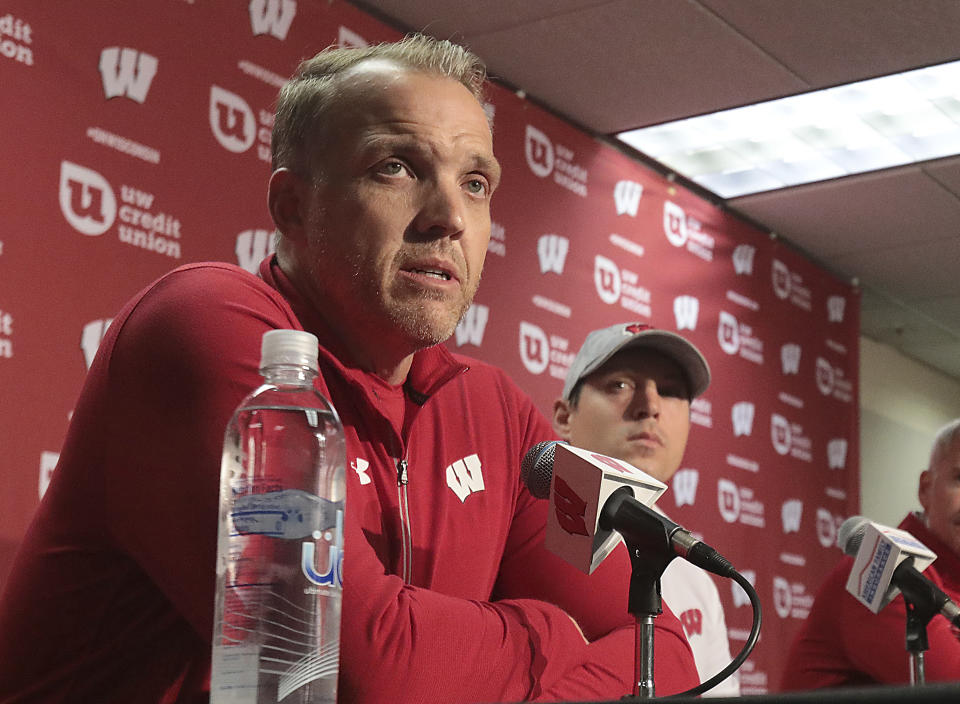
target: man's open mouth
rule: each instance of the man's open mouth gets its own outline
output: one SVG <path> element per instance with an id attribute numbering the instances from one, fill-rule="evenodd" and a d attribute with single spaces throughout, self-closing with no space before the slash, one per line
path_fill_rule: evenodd
<path id="1" fill-rule="evenodd" d="M 451 279 L 450 273 L 437 269 L 427 269 L 413 268 L 409 270 L 413 273 L 420 274 L 448 281 Z"/>

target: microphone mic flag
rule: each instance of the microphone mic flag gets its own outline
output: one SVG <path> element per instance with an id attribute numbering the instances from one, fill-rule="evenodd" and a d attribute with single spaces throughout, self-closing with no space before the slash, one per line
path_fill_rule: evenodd
<path id="1" fill-rule="evenodd" d="M 919 573 L 936 559 L 936 555 L 908 532 L 876 523 L 861 516 L 854 516 L 847 519 L 838 530 L 838 545 L 847 554 L 854 557 L 854 564 L 846 585 L 846 590 L 876 614 L 900 593 L 900 574 L 912 566 L 913 570 Z M 897 569 L 909 560 L 902 571 Z"/>
<path id="2" fill-rule="evenodd" d="M 606 558 L 620 540 L 620 534 L 613 530 L 605 530 L 599 526 L 600 513 L 610 495 L 622 486 L 632 489 L 634 499 L 647 506 L 652 506 L 667 488 L 665 484 L 623 461 L 556 441 L 546 441 L 536 445 L 526 454 L 521 465 L 521 478 L 533 496 L 550 500 L 545 534 L 546 548 L 588 575 Z"/>

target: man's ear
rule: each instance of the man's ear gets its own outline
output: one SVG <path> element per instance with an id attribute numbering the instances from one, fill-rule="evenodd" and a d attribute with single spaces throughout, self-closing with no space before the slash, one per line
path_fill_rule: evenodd
<path id="1" fill-rule="evenodd" d="M 922 472 L 919 479 L 918 490 L 918 499 L 925 512 L 928 510 L 930 501 L 930 493 L 932 490 L 933 479 L 934 479 L 932 471 L 928 469 Z"/>
<path id="2" fill-rule="evenodd" d="M 285 237 L 295 240 L 303 237 L 305 226 L 304 218 L 305 210 L 305 201 L 307 185 L 302 179 L 287 168 L 280 168 L 273 172 L 270 179 L 268 189 L 268 207 L 273 220 L 277 228 Z"/>
<path id="3" fill-rule="evenodd" d="M 571 435 L 571 420 L 572 416 L 575 411 L 570 402 L 565 399 L 559 398 L 554 402 L 552 423 L 554 431 L 560 438 L 569 442 Z"/>

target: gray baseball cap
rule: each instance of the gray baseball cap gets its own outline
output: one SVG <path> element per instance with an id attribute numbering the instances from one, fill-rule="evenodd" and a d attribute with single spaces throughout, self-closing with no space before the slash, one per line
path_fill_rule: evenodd
<path id="1" fill-rule="evenodd" d="M 691 343 L 676 333 L 654 328 L 644 323 L 623 323 L 590 332 L 568 370 L 563 390 L 563 398 L 568 399 L 578 381 L 597 370 L 619 351 L 629 347 L 647 348 L 659 351 L 677 363 L 686 375 L 690 385 L 691 399 L 701 395 L 709 385 L 711 377 L 708 363 L 700 351 Z"/>

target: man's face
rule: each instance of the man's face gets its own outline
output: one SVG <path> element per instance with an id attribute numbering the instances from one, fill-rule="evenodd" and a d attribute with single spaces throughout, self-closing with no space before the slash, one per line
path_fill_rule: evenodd
<path id="1" fill-rule="evenodd" d="M 681 368 L 671 359 L 656 351 L 642 348 L 629 348 L 616 354 L 598 370 L 584 379 L 576 407 L 563 400 L 557 401 L 554 410 L 554 427 L 558 435 L 573 445 L 627 461 L 667 484 L 679 467 L 685 449 L 690 426 L 689 387 Z"/>
<path id="2" fill-rule="evenodd" d="M 960 556 L 960 440 L 955 440 L 939 458 L 939 462 L 920 475 L 919 496 L 930 530 L 950 547 L 956 555 Z"/>
<path id="3" fill-rule="evenodd" d="M 451 79 L 403 70 L 382 61 L 369 61 L 351 70 L 342 80 L 340 106 L 331 112 L 324 128 L 323 151 L 314 158 L 319 173 L 306 201 L 306 261 L 300 263 L 309 274 L 308 295 L 319 311 L 344 310 L 344 320 L 365 344 L 407 344 L 418 349 L 447 339 L 470 304 L 478 286 L 490 232 L 490 198 L 499 180 L 499 167 L 493 155 L 490 129 L 482 107 L 464 86 Z"/>

